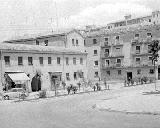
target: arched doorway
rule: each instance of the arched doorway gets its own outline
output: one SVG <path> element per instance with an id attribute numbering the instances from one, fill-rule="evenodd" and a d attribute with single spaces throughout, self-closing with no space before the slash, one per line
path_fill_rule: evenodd
<path id="1" fill-rule="evenodd" d="M 33 92 L 40 91 L 41 89 L 41 76 L 37 74 L 32 78 L 31 84 L 31 88 Z"/>

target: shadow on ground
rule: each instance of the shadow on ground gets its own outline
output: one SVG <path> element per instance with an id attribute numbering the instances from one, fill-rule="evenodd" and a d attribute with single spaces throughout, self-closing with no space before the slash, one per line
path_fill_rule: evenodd
<path id="1" fill-rule="evenodd" d="M 149 95 L 160 94 L 160 91 L 152 91 L 148 92 L 143 92 L 143 95 Z"/>

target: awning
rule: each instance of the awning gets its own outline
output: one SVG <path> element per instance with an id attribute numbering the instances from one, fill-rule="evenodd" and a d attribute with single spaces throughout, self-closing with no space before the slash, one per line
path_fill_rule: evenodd
<path id="1" fill-rule="evenodd" d="M 9 73 L 8 75 L 12 80 L 12 81 L 16 82 L 21 81 L 22 82 L 23 81 L 27 81 L 31 79 L 24 73 Z"/>

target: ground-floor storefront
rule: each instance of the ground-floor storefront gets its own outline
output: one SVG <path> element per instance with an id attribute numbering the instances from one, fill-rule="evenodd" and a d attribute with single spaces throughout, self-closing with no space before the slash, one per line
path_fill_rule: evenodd
<path id="1" fill-rule="evenodd" d="M 160 66 L 159 68 L 157 67 L 156 66 L 155 73 L 154 72 L 154 67 L 152 66 L 144 66 L 142 67 L 127 67 L 117 68 L 113 68 L 103 69 L 101 72 L 101 79 L 104 80 L 110 81 L 111 79 L 111 81 L 114 80 L 122 80 L 137 79 L 145 77 L 152 79 L 155 79 L 156 76 L 156 79 L 160 78 Z"/>

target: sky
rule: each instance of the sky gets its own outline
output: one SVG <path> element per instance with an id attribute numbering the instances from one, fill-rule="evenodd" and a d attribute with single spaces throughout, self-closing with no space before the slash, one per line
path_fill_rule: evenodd
<path id="1" fill-rule="evenodd" d="M 151 15 L 152 11 L 160 10 L 160 0 L 0 0 L 0 18 L 1 16 L 0 25 L 0 39 L 1 41 L 29 35 L 42 33 L 46 34 L 53 31 L 61 31 L 62 29 L 75 28 L 81 28 L 87 25 L 91 25 L 104 26 L 108 23 L 118 20 L 124 19 L 124 15 L 130 14 L 134 17 L 142 16 L 147 15 Z"/>

